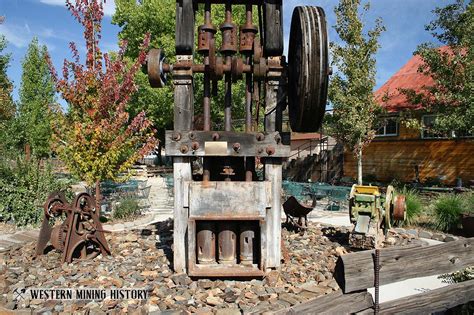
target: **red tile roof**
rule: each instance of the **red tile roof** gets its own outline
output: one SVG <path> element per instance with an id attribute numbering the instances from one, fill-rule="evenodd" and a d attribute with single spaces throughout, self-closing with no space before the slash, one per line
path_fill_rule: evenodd
<path id="1" fill-rule="evenodd" d="M 407 109 L 411 109 L 416 110 L 422 107 L 418 104 L 413 104 L 408 101 L 406 96 L 399 89 L 412 89 L 418 93 L 426 91 L 426 87 L 432 86 L 434 82 L 430 76 L 427 76 L 422 73 L 418 72 L 419 67 L 423 64 L 422 57 L 415 55 L 382 86 L 374 94 L 376 101 L 382 106 L 390 112 L 395 112 Z"/>

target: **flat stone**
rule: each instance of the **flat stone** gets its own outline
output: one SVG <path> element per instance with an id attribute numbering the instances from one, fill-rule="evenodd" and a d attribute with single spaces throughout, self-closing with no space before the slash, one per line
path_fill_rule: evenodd
<path id="1" fill-rule="evenodd" d="M 449 235 L 447 235 L 444 239 L 445 242 L 450 242 L 459 240 L 459 238 L 455 236 Z"/>
<path id="2" fill-rule="evenodd" d="M 409 229 L 405 231 L 407 232 L 406 233 L 411 235 L 418 236 L 418 230 L 413 229 Z"/>
<path id="3" fill-rule="evenodd" d="M 424 238 L 431 239 L 433 237 L 433 233 L 429 232 L 430 231 L 420 230 L 419 232 L 419 236 L 420 238 Z"/>
<path id="4" fill-rule="evenodd" d="M 444 241 L 444 240 L 446 236 L 444 234 L 440 233 L 434 233 L 432 237 L 432 239 L 440 241 Z"/>
<path id="5" fill-rule="evenodd" d="M 210 296 L 206 298 L 206 303 L 212 306 L 216 306 L 220 305 L 224 303 L 223 299 L 222 299 L 218 297 Z"/>

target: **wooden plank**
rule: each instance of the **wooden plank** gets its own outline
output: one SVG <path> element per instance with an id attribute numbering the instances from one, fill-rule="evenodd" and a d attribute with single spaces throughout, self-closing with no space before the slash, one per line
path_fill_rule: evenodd
<path id="1" fill-rule="evenodd" d="M 380 250 L 380 285 L 391 283 L 407 279 L 426 276 L 442 274 L 452 272 L 474 265 L 474 237 L 433 246 L 409 248 L 388 248 Z M 357 291 L 374 286 L 374 268 L 373 257 L 375 250 L 370 251 L 364 251 L 343 255 L 337 260 L 335 277 L 342 289 L 345 293 Z"/>
<path id="2" fill-rule="evenodd" d="M 281 159 L 277 158 L 265 159 L 265 176 L 266 180 L 271 182 L 271 195 L 272 193 L 271 208 L 267 211 L 266 226 L 267 257 L 265 268 L 277 268 L 280 266 L 281 256 L 281 195 L 282 173 L 282 166 Z"/>
<path id="3" fill-rule="evenodd" d="M 282 315 L 287 314 L 346 314 L 358 312 L 373 307 L 373 300 L 371 294 L 366 291 L 348 294 L 344 294 L 340 291 L 336 291 L 336 292 L 301 303 L 289 308 L 284 309 L 276 312 L 274 314 Z"/>
<path id="4" fill-rule="evenodd" d="M 418 294 L 380 304 L 380 314 L 402 314 L 407 315 L 426 314 L 444 311 L 459 305 L 465 304 L 471 301 L 474 301 L 474 280 L 471 280 L 454 284 L 441 288 Z"/>
<path id="5" fill-rule="evenodd" d="M 174 226 L 173 245 L 174 261 L 173 259 L 174 270 L 178 273 L 182 273 L 186 272 L 186 236 L 188 220 L 188 209 L 184 207 L 184 198 L 188 198 L 188 196 L 184 194 L 184 182 L 191 180 L 191 166 L 189 158 L 177 157 L 173 159 L 174 189 Z"/>
<path id="6" fill-rule="evenodd" d="M 213 219 L 219 217 L 223 218 L 236 216 L 265 218 L 266 214 L 266 208 L 271 207 L 271 183 L 266 181 L 260 182 L 226 182 L 213 181 L 205 183 L 202 182 L 190 182 L 189 197 L 190 200 L 189 211 L 190 218 Z"/>

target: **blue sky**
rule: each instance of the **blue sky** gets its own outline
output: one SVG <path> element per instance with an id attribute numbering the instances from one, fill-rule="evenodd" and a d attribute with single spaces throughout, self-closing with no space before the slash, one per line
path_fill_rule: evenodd
<path id="1" fill-rule="evenodd" d="M 70 41 L 76 42 L 79 48 L 83 47 L 82 30 L 64 6 L 65 0 L 0 0 L 0 16 L 5 16 L 5 22 L 0 27 L 0 33 L 5 35 L 9 42 L 6 51 L 12 54 L 12 59 L 8 73 L 15 86 L 14 98 L 17 99 L 17 93 L 21 79 L 21 62 L 25 55 L 27 46 L 33 37 L 37 36 L 41 44 L 47 45 L 54 63 L 59 71 L 64 58 L 70 59 L 71 55 L 68 45 Z M 443 6 L 453 1 L 441 0 L 372 0 L 371 10 L 366 18 L 369 25 L 378 17 L 382 18 L 387 31 L 382 34 L 380 40 L 381 48 L 377 56 L 377 88 L 381 85 L 404 64 L 408 61 L 418 44 L 435 40 L 424 29 L 424 25 L 430 22 L 433 18 L 432 10 L 438 6 Z M 296 5 L 318 5 L 325 9 L 330 29 L 330 39 L 337 41 L 337 37 L 332 27 L 335 23 L 335 16 L 333 9 L 338 0 L 283 0 L 284 6 L 285 46 L 287 46 L 292 11 Z M 113 0 L 107 0 L 103 25 L 102 50 L 117 50 L 117 34 L 120 29 L 116 26 L 111 24 L 111 17 L 115 8 Z"/>

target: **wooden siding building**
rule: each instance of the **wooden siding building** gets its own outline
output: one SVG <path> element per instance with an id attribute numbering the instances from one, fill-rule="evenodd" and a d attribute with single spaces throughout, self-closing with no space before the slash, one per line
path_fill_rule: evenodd
<path id="1" fill-rule="evenodd" d="M 461 178 L 465 184 L 474 180 L 474 137 L 457 137 L 454 133 L 448 137 L 430 132 L 429 127 L 433 122 L 435 114 L 426 112 L 421 108 L 410 103 L 400 89 L 412 89 L 419 92 L 434 83 L 432 79 L 417 71 L 423 60 L 418 56 L 414 56 L 375 93 L 376 99 L 388 112 L 384 125 L 380 127 L 375 138 L 365 149 L 363 153 L 363 176 L 387 182 L 395 179 L 404 182 L 410 182 L 418 179 L 421 183 L 433 181 L 438 181 L 444 184 L 452 185 L 456 183 L 457 178 Z M 352 152 L 344 151 L 344 176 L 357 178 L 357 161 Z M 407 110 L 411 111 L 416 118 L 422 122 L 423 130 L 406 128 L 400 121 L 400 113 Z"/>

